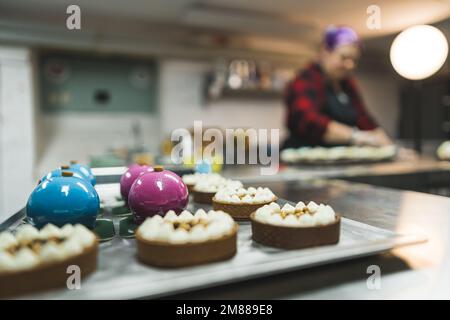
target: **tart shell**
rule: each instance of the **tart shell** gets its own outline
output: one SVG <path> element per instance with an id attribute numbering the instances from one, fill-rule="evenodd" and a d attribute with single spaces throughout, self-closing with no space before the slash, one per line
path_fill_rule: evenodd
<path id="1" fill-rule="evenodd" d="M 189 184 L 185 183 L 187 187 L 189 193 L 192 193 L 194 188 L 195 184 Z"/>
<path id="2" fill-rule="evenodd" d="M 192 193 L 194 202 L 204 204 L 212 204 L 212 200 L 216 193 L 217 192 L 201 192 L 193 190 Z"/>
<path id="3" fill-rule="evenodd" d="M 214 210 L 220 210 L 225 212 L 229 214 L 236 220 L 249 220 L 251 213 L 256 211 L 257 209 L 277 200 L 276 196 L 274 199 L 268 202 L 247 204 L 248 203 L 226 203 L 218 201 L 213 198 L 212 203 Z"/>
<path id="4" fill-rule="evenodd" d="M 231 258 L 237 253 L 237 234 L 238 226 L 236 223 L 232 233 L 217 239 L 196 243 L 172 244 L 164 242 L 147 240 L 142 237 L 139 232 L 136 232 L 137 252 L 137 256 L 140 261 L 146 264 L 158 267 L 181 267 L 194 265 L 224 260 Z"/>
<path id="5" fill-rule="evenodd" d="M 0 273 L 0 298 L 11 297 L 19 295 L 31 293 L 37 291 L 66 287 L 68 278 L 71 274 L 67 274 L 67 268 L 71 265 L 79 266 L 81 273 L 81 280 L 96 270 L 97 266 L 98 246 L 98 240 L 92 245 L 79 254 L 68 258 L 62 261 L 56 261 L 36 266 L 34 268 L 21 271 L 12 271 Z"/>
<path id="6" fill-rule="evenodd" d="M 318 246 L 338 243 L 340 236 L 340 225 L 341 219 L 339 215 L 336 215 L 336 219 L 334 223 L 310 227 L 301 227 L 279 226 L 263 223 L 255 219 L 255 213 L 250 214 L 252 233 L 252 239 L 256 242 L 265 245 L 278 248 L 287 249 L 298 249 Z"/>

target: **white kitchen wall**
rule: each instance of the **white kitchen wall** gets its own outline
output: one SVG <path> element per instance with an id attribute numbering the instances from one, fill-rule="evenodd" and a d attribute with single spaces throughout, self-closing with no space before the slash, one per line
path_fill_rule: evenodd
<path id="1" fill-rule="evenodd" d="M 160 144 L 159 131 L 159 123 L 155 117 L 145 113 L 133 113 L 129 114 L 123 113 L 113 113 L 109 112 L 101 113 L 88 113 L 40 114 L 40 121 L 41 129 L 39 133 L 40 147 L 40 155 L 34 175 L 38 177 L 55 168 L 63 164 L 67 164 L 72 159 L 76 159 L 82 163 L 89 163 L 89 156 L 103 154 L 110 148 L 130 147 L 134 145 L 132 130 L 133 124 L 137 121 L 141 124 L 144 145 L 151 150 L 156 150 Z"/>
<path id="2" fill-rule="evenodd" d="M 208 68 L 207 64 L 198 62 L 174 60 L 162 60 L 160 67 L 160 108 L 162 128 L 164 134 L 168 135 L 173 129 L 193 127 L 195 120 L 202 120 L 204 126 L 218 126 L 224 128 L 248 127 L 257 128 L 281 128 L 281 134 L 284 134 L 283 121 L 284 111 L 281 99 L 235 99 L 228 98 L 215 101 L 203 101 L 203 84 L 204 76 Z"/>
<path id="3" fill-rule="evenodd" d="M 20 48 L 0 47 L 0 221 L 21 209 L 26 203 L 29 193 L 33 190 L 34 182 L 32 178 L 35 151 L 34 144 L 34 128 L 33 113 L 32 66 L 30 62 L 30 53 L 28 49 Z"/>

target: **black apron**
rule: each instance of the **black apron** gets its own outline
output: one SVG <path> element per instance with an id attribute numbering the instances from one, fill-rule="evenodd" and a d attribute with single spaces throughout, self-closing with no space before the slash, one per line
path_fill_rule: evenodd
<path id="1" fill-rule="evenodd" d="M 333 89 L 331 85 L 327 85 L 326 92 L 326 104 L 324 109 L 324 113 L 332 119 L 343 124 L 353 127 L 357 125 L 357 114 L 355 109 L 352 104 L 350 97 L 346 94 L 344 90 L 340 93 L 336 93 Z"/>

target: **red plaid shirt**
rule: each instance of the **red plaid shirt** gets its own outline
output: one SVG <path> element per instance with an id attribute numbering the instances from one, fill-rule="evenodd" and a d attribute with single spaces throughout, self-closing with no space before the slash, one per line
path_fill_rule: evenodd
<path id="1" fill-rule="evenodd" d="M 322 138 L 327 128 L 328 124 L 332 119 L 325 113 L 326 93 L 326 88 L 327 84 L 325 76 L 321 68 L 318 64 L 311 64 L 296 77 L 287 87 L 285 95 L 285 103 L 287 107 L 287 116 L 286 123 L 291 135 L 291 139 L 294 139 L 298 145 L 310 145 L 323 144 Z M 356 110 L 357 117 L 356 126 L 361 130 L 371 130 L 379 127 L 367 112 L 363 101 L 360 95 L 354 79 L 347 79 L 342 82 L 343 91 L 347 94 L 350 99 L 352 107 Z"/>

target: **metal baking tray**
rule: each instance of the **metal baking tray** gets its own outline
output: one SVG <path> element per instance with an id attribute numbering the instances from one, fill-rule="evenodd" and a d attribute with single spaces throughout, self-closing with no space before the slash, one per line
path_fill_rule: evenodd
<path id="1" fill-rule="evenodd" d="M 371 159 L 372 158 L 364 158 L 360 159 L 354 158 L 355 159 L 350 158 L 346 158 L 333 160 L 325 160 L 321 159 L 307 160 L 306 159 L 294 161 L 288 161 L 281 159 L 281 162 L 286 165 L 295 166 L 317 166 L 317 167 L 321 166 L 325 167 L 330 166 L 339 166 L 362 165 L 377 164 L 381 163 L 392 162 L 396 160 L 398 156 L 399 152 L 398 146 L 393 155 L 387 157 Z"/>
<path id="2" fill-rule="evenodd" d="M 22 298 L 41 299 L 118 299 L 151 298 L 162 297 L 201 288 L 212 287 L 216 285 L 230 283 L 295 270 L 371 255 L 387 251 L 395 247 L 427 241 L 425 238 L 412 235 L 403 235 L 344 218 L 341 222 L 341 235 L 340 242 L 335 245 L 290 251 L 282 250 L 263 246 L 251 241 L 251 227 L 249 222 L 240 222 L 238 237 L 238 251 L 235 257 L 226 261 L 191 267 L 175 269 L 166 269 L 151 267 L 144 265 L 137 261 L 135 240 L 122 238 L 118 234 L 118 225 L 120 218 L 114 218 L 116 236 L 111 241 L 100 244 L 99 261 L 98 270 L 82 281 L 81 288 L 76 290 L 62 289 L 25 296 Z M 119 184 L 107 184 L 96 186 L 101 198 L 113 198 L 119 195 Z M 22 220 L 25 210 L 18 213 L 5 224 L 0 225 L 0 229 L 14 229 Z M 194 210 L 200 207 L 209 210 L 210 206 L 200 205 L 190 202 L 188 209 Z M 287 200 L 279 200 L 281 205 Z"/>
<path id="3" fill-rule="evenodd" d="M 365 165 L 378 164 L 392 162 L 395 160 L 395 157 L 388 157 L 390 158 L 376 159 L 365 159 L 367 160 L 361 159 L 362 160 L 357 159 L 353 159 L 331 160 L 301 160 L 293 162 L 289 162 L 283 161 L 282 163 L 286 165 L 293 166 L 317 167 L 324 166 L 322 167 L 337 166 Z"/>
<path id="4" fill-rule="evenodd" d="M 395 155 L 388 157 L 376 159 L 349 159 L 327 160 L 309 160 L 287 161 L 282 161 L 283 164 L 294 166 L 342 166 L 374 164 L 384 163 L 391 162 L 395 161 L 397 157 L 397 152 Z"/>

